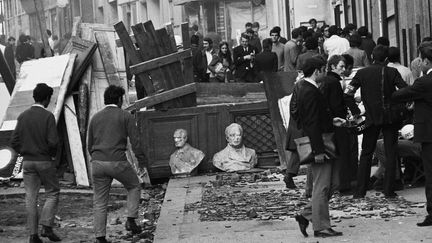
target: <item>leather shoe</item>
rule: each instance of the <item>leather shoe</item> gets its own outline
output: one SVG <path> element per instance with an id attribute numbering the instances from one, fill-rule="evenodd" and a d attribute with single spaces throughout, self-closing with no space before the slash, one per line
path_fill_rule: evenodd
<path id="1" fill-rule="evenodd" d="M 330 228 L 329 229 L 318 231 L 314 231 L 314 236 L 317 237 L 323 237 L 323 238 L 327 237 L 331 237 L 342 236 L 343 235 L 342 232 L 339 232 L 334 230 Z"/>
<path id="2" fill-rule="evenodd" d="M 432 226 L 432 216 L 427 216 L 423 222 L 421 222 L 417 223 L 417 226 L 421 227 L 428 226 Z"/>
<path id="3" fill-rule="evenodd" d="M 303 237 L 308 237 L 307 231 L 306 231 L 309 224 L 309 222 L 304 216 L 300 215 L 296 215 L 295 218 L 296 221 L 298 222 L 301 233 L 305 236 Z"/>
<path id="4" fill-rule="evenodd" d="M 284 181 L 286 185 L 286 188 L 292 189 L 296 189 L 297 188 L 293 180 L 293 176 L 289 175 L 287 175 L 284 177 Z"/>
<path id="5" fill-rule="evenodd" d="M 141 227 L 137 225 L 134 219 L 128 219 L 126 222 L 125 227 L 127 231 L 131 231 L 133 235 L 134 234 L 140 234 L 142 231 Z"/>
<path id="6" fill-rule="evenodd" d="M 35 235 L 31 235 L 29 239 L 29 243 L 43 243 L 43 242 L 36 233 Z"/>
<path id="7" fill-rule="evenodd" d="M 53 232 L 52 227 L 44 226 L 42 226 L 41 236 L 43 237 L 47 237 L 50 240 L 54 242 L 62 241 L 61 240 L 61 238 L 60 238 Z"/>

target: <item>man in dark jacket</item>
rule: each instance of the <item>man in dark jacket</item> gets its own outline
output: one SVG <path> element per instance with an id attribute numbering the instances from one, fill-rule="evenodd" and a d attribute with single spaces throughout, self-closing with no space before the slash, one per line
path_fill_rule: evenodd
<path id="1" fill-rule="evenodd" d="M 424 174 L 426 179 L 425 186 L 426 197 L 427 203 L 426 207 L 428 215 L 426 217 L 424 221 L 417 224 L 419 226 L 432 226 L 432 42 L 421 43 L 419 48 L 422 61 L 422 71 L 425 75 L 416 80 L 413 85 L 399 90 L 393 93 L 392 99 L 399 102 L 414 101 L 414 142 L 418 142 L 421 143 L 421 153 L 424 169 Z"/>
<path id="2" fill-rule="evenodd" d="M 255 54 L 258 54 L 258 52 L 253 46 L 249 45 L 249 38 L 246 34 L 242 34 L 241 39 L 241 45 L 236 47 L 233 51 L 233 56 L 235 67 L 235 76 L 236 82 L 255 82 L 256 78 L 255 77 L 255 70 L 254 64 L 255 58 Z"/>
<path id="3" fill-rule="evenodd" d="M 191 40 L 192 60 L 194 78 L 194 82 L 203 82 L 203 78 L 204 73 L 202 50 L 199 46 L 199 36 L 195 35 L 191 35 Z"/>
<path id="4" fill-rule="evenodd" d="M 8 45 L 6 46 L 4 56 L 11 72 L 14 78 L 16 79 L 16 75 L 15 56 L 15 43 L 16 41 L 14 37 L 9 37 L 8 40 Z"/>
<path id="5" fill-rule="evenodd" d="M 299 128 L 303 130 L 304 134 L 310 138 L 311 147 L 314 155 L 314 161 L 310 166 L 312 171 L 313 179 L 312 199 L 299 215 L 295 217 L 300 227 L 300 230 L 305 237 L 309 236 L 306 231 L 310 220 L 313 223 L 314 237 L 324 237 L 339 236 L 343 233 L 335 231 L 331 228 L 328 201 L 331 197 L 334 190 L 338 183 L 338 174 L 334 165 L 334 161 L 330 160 L 325 151 L 324 142 L 322 137 L 324 133 L 332 132 L 333 128 L 333 124 L 329 108 L 325 99 L 318 87 L 318 82 L 325 73 L 325 67 L 326 63 L 322 58 L 314 57 L 307 60 L 303 68 L 304 78 L 295 85 L 293 97 L 297 97 L 295 101 L 291 100 L 290 111 Z"/>
<path id="6" fill-rule="evenodd" d="M 46 199 L 41 216 L 42 231 L 40 236 L 47 237 L 52 241 L 58 241 L 62 240 L 53 232 L 54 219 L 58 204 L 60 188 L 58 179 L 56 173 L 55 161 L 53 159 L 56 155 L 59 140 L 54 115 L 45 109 L 49 105 L 51 97 L 53 93 L 53 89 L 44 83 L 39 83 L 33 91 L 34 105 L 18 116 L 16 127 L 12 135 L 11 144 L 12 148 L 23 157 L 23 173 L 24 185 L 26 193 L 26 206 L 28 217 L 28 227 L 30 231 L 30 243 L 37 243 L 42 242 L 38 235 L 38 195 L 41 183 L 45 189 Z"/>
<path id="7" fill-rule="evenodd" d="M 277 53 L 272 52 L 272 40 L 269 38 L 263 40 L 263 52 L 259 53 L 255 58 L 256 71 L 261 72 L 259 71 L 270 72 L 277 72 L 278 70 L 278 58 L 276 54 Z"/>
<path id="8" fill-rule="evenodd" d="M 358 71 L 346 89 L 345 94 L 345 101 L 354 116 L 360 116 L 360 111 L 355 102 L 354 95 L 357 89 L 361 87 L 361 98 L 365 107 L 366 125 L 368 128 L 364 130 L 357 182 L 357 189 L 354 195 L 355 198 L 361 198 L 365 196 L 368 188 L 372 158 L 380 132 L 382 131 L 385 143 L 385 151 L 387 160 L 385 166 L 384 193 L 386 197 L 391 198 L 397 196 L 394 190 L 394 186 L 397 157 L 397 149 L 398 130 L 402 122 L 393 121 L 383 114 L 387 111 L 391 109 L 390 99 L 393 92 L 398 88 L 402 88 L 407 86 L 400 75 L 397 69 L 385 66 L 385 62 L 388 55 L 388 47 L 377 45 L 372 52 L 374 63 L 369 66 Z"/>
<path id="9" fill-rule="evenodd" d="M 17 61 L 21 64 L 25 61 L 30 60 L 35 58 L 35 51 L 34 47 L 30 44 L 30 37 L 25 35 L 21 35 L 19 38 L 19 42 L 20 42 L 16 49 L 16 57 Z"/>

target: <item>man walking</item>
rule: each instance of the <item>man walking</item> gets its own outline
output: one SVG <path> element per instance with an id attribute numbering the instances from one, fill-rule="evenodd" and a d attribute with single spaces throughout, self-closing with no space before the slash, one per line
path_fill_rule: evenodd
<path id="1" fill-rule="evenodd" d="M 295 218 L 299 225 L 300 230 L 305 237 L 309 236 L 306 231 L 310 221 L 313 223 L 314 237 L 324 237 L 339 236 L 343 233 L 335 231 L 331 228 L 328 202 L 332 195 L 338 184 L 338 174 L 333 160 L 329 160 L 328 156 L 325 154 L 324 143 L 322 136 L 325 133 L 331 132 L 333 129 L 332 119 L 325 99 L 318 87 L 318 81 L 324 76 L 326 63 L 324 60 L 318 57 L 314 57 L 307 60 L 303 68 L 304 78 L 295 85 L 293 96 L 295 100 L 291 100 L 290 108 L 291 114 L 296 122 L 298 127 L 302 129 L 305 135 L 309 137 L 314 155 L 314 162 L 310 165 L 312 170 L 313 180 L 312 199 L 299 215 L 298 214 Z"/>
<path id="2" fill-rule="evenodd" d="M 30 231 L 30 243 L 41 243 L 42 241 L 38 235 L 38 209 L 37 205 L 39 191 L 41 184 L 45 187 L 46 200 L 42 211 L 41 218 L 42 229 L 41 236 L 47 237 L 52 241 L 59 241 L 61 240 L 52 230 L 55 214 L 57 210 L 60 189 L 55 166 L 54 158 L 56 154 L 59 140 L 54 115 L 45 109 L 49 105 L 51 97 L 53 93 L 53 89 L 44 83 L 38 83 L 33 92 L 33 96 L 35 104 L 18 116 L 16 127 L 12 135 L 11 144 L 12 148 L 23 157 L 23 176 L 26 195 L 27 224 Z"/>
<path id="3" fill-rule="evenodd" d="M 425 179 L 426 179 L 425 188 L 427 204 L 426 208 L 428 214 L 423 222 L 417 223 L 417 226 L 432 226 L 432 42 L 426 42 L 421 44 L 419 48 L 422 67 L 422 71 L 425 75 L 416 80 L 413 85 L 399 90 L 393 93 L 392 99 L 399 102 L 414 101 L 414 142 L 418 142 L 421 143 L 421 155 L 423 163 Z"/>
<path id="4" fill-rule="evenodd" d="M 138 210 L 140 195 L 140 186 L 137 175 L 127 160 L 126 156 L 127 142 L 128 137 L 132 145 L 132 149 L 141 164 L 144 160 L 144 155 L 141 151 L 136 124 L 133 116 L 129 113 L 121 109 L 125 90 L 121 87 L 111 85 L 104 91 L 104 102 L 106 107 L 94 115 L 89 125 L 88 138 L 88 150 L 91 156 L 94 197 L 94 228 L 97 242 L 102 243 L 107 242 L 106 235 L 107 209 L 110 189 L 113 178 L 117 180 L 128 190 L 127 201 L 127 213 L 128 213 L 125 229 L 135 234 L 141 233 L 141 228 L 136 224 L 135 220 L 138 216 Z"/>

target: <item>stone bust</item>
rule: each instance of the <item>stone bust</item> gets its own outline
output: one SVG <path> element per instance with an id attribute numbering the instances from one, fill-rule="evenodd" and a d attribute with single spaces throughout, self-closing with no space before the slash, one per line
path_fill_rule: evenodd
<path id="1" fill-rule="evenodd" d="M 171 168 L 172 174 L 176 175 L 183 174 L 189 174 L 198 166 L 205 156 L 203 152 L 193 147 L 187 143 L 188 136 L 186 129 L 177 129 L 174 133 L 173 138 L 174 136 L 174 141 L 176 150 L 172 155 L 171 153 L 169 164 Z"/>
<path id="2" fill-rule="evenodd" d="M 243 130 L 241 126 L 236 123 L 231 123 L 225 130 L 226 139 L 228 143 L 226 147 L 222 150 L 214 155 L 213 159 L 213 163 L 215 167 L 227 172 L 231 172 L 252 169 L 257 163 L 257 156 L 255 150 L 245 147 L 242 140 L 243 136 Z"/>

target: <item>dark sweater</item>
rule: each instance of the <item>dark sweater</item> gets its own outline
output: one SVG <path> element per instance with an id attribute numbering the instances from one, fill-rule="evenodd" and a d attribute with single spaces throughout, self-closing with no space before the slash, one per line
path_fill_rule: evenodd
<path id="1" fill-rule="evenodd" d="M 24 160 L 33 161 L 51 161 L 56 155 L 57 147 L 59 140 L 54 116 L 52 113 L 41 107 L 33 106 L 18 116 L 16 127 L 12 135 L 11 144 L 12 148 L 23 157 Z"/>
<path id="2" fill-rule="evenodd" d="M 138 130 L 136 126 L 134 117 L 129 113 L 117 107 L 107 106 L 107 107 L 95 114 L 91 120 L 88 133 L 88 150 L 93 160 L 106 161 L 126 161 L 127 138 L 129 137 L 134 154 L 141 163 L 145 158 L 140 146 Z"/>

